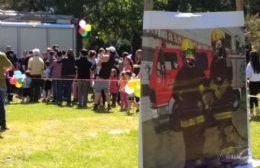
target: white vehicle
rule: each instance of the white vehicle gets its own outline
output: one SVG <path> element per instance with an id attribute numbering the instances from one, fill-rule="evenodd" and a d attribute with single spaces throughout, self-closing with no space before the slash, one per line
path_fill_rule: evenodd
<path id="1" fill-rule="evenodd" d="M 42 51 L 45 51 L 47 47 L 52 46 L 58 44 L 61 49 L 76 49 L 76 37 L 75 26 L 72 24 L 56 24 L 40 23 L 18 22 L 0 22 L 0 50 L 5 51 L 7 45 L 12 46 L 12 49 L 16 52 L 18 57 L 21 55 L 24 50 L 29 50 L 34 48 L 38 48 Z"/>

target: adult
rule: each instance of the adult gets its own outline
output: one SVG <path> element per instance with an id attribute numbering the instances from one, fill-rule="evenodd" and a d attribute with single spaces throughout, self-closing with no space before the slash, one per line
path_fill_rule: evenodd
<path id="1" fill-rule="evenodd" d="M 7 57 L 13 65 L 15 69 L 16 67 L 17 69 L 18 61 L 17 56 L 16 55 L 14 51 L 13 51 L 11 46 L 7 46 L 6 49 L 6 55 Z"/>
<path id="2" fill-rule="evenodd" d="M 74 79 L 76 74 L 75 67 L 75 59 L 74 54 L 72 49 L 69 49 L 67 52 L 66 56 L 62 59 L 62 74 L 63 82 L 64 96 L 66 100 L 67 104 L 67 106 L 71 106 L 72 105 L 71 102 L 72 84 L 73 80 Z"/>
<path id="3" fill-rule="evenodd" d="M 7 46 L 6 49 L 6 53 L 5 53 L 7 57 L 12 64 L 15 69 L 18 67 L 18 60 L 14 51 L 13 51 L 11 46 Z M 13 96 L 12 93 L 13 93 L 15 89 L 16 88 L 7 81 L 9 80 L 6 80 L 7 88 L 7 94 L 8 102 L 11 102 L 13 100 Z M 14 72 L 13 70 L 10 70 L 8 76 L 11 77 L 13 76 Z"/>
<path id="4" fill-rule="evenodd" d="M 25 58 L 22 64 L 22 69 L 23 67 L 24 72 L 27 71 L 28 67 L 28 63 L 31 57 L 32 58 L 33 57 L 33 53 L 31 49 L 29 52 L 28 50 L 28 53 Z"/>
<path id="5" fill-rule="evenodd" d="M 77 75 L 78 83 L 77 81 L 78 91 L 78 108 L 87 108 L 88 94 L 90 90 L 90 78 L 92 63 L 88 58 L 88 52 L 86 49 L 82 49 L 80 53 L 80 58 L 77 60 L 76 61 L 75 66 L 76 64 Z"/>
<path id="6" fill-rule="evenodd" d="M 6 82 L 4 76 L 4 74 L 7 70 L 12 68 L 12 63 L 9 61 L 4 53 L 0 52 L 0 131 L 5 131 L 7 129 L 6 122 L 4 103 L 5 103 L 5 96 L 6 86 Z"/>
<path id="7" fill-rule="evenodd" d="M 260 68 L 259 53 L 255 51 L 251 51 L 250 54 L 250 60 L 246 68 L 246 77 L 248 81 L 249 86 L 250 100 L 250 116 L 253 117 L 254 115 L 254 109 L 255 109 L 256 114 L 260 116 L 260 112 L 258 106 L 258 101 L 257 97 L 256 97 L 260 90 Z"/>
<path id="8" fill-rule="evenodd" d="M 182 131 L 184 140 L 186 157 L 185 160 L 185 167 L 191 167 L 202 166 L 196 164 L 203 159 L 203 151 L 205 139 L 204 135 L 205 127 L 205 118 L 203 112 L 204 107 L 202 99 L 204 92 L 201 88 L 206 86 L 207 80 L 203 72 L 196 66 L 195 61 L 195 56 L 194 49 L 190 49 L 184 52 L 184 64 L 177 76 L 174 83 L 173 90 L 173 97 L 176 102 L 172 109 L 172 114 L 170 120 L 170 124 L 174 131 Z"/>
<path id="9" fill-rule="evenodd" d="M 62 90 L 63 92 L 62 85 L 63 87 L 61 79 L 62 65 L 63 64 L 59 63 L 62 59 L 62 52 L 58 50 L 56 58 L 52 63 L 50 69 L 51 67 L 51 78 L 53 78 L 52 82 L 53 94 L 53 102 L 60 106 L 62 103 Z"/>
<path id="10" fill-rule="evenodd" d="M 19 70 L 23 73 L 25 73 L 26 69 L 25 69 L 24 65 L 26 61 L 26 58 L 28 54 L 28 51 L 26 50 L 24 50 L 21 56 L 18 60 L 19 64 Z"/>
<path id="11" fill-rule="evenodd" d="M 140 49 L 138 49 L 135 54 L 133 68 L 133 72 L 136 76 L 139 75 L 141 64 L 142 59 L 143 55 L 143 51 Z"/>
<path id="12" fill-rule="evenodd" d="M 209 109 L 208 123 L 210 127 L 216 125 L 219 132 L 219 139 L 221 144 L 220 148 L 223 150 L 234 147 L 234 140 L 230 139 L 230 136 L 237 135 L 237 132 L 233 124 L 232 118 L 234 110 L 235 104 L 240 102 L 236 98 L 236 94 L 234 90 L 231 85 L 233 76 L 232 75 L 232 67 L 230 61 L 228 57 L 222 40 L 218 40 L 214 49 L 214 54 L 215 56 L 212 62 L 211 70 L 211 74 L 210 79 L 211 77 L 210 87 L 213 92 L 213 100 L 212 104 Z"/>
<path id="13" fill-rule="evenodd" d="M 37 103 L 40 97 L 40 89 L 42 85 L 42 81 L 41 79 L 43 74 L 44 66 L 44 62 L 42 58 L 40 56 L 40 50 L 38 48 L 34 48 L 36 49 L 33 49 L 33 57 L 30 58 L 28 64 L 28 70 L 30 70 L 32 80 L 31 85 L 31 93 L 30 102 Z"/>
<path id="14" fill-rule="evenodd" d="M 110 108 L 110 98 L 108 89 L 109 87 L 109 79 L 111 71 L 112 67 L 113 68 L 115 60 L 115 56 L 116 52 L 115 48 L 111 46 L 111 47 L 106 48 L 106 53 L 99 56 L 101 57 L 99 58 L 96 66 L 101 68 L 100 69 L 99 72 L 96 76 L 96 81 L 94 87 L 95 98 L 94 102 L 94 106 L 93 110 L 95 111 L 98 109 L 98 105 L 100 100 L 102 90 L 105 94 L 105 96 L 107 104 L 107 109 L 109 112 Z"/>

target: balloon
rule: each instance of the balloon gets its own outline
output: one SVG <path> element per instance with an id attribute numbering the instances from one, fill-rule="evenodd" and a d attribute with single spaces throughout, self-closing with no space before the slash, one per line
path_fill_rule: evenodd
<path id="1" fill-rule="evenodd" d="M 21 88 L 22 86 L 23 85 L 17 82 L 15 85 L 17 88 Z"/>
<path id="2" fill-rule="evenodd" d="M 135 93 L 133 92 L 135 91 L 127 86 L 129 85 L 126 85 L 125 88 L 125 92 L 130 95 L 131 94 Z"/>
<path id="3" fill-rule="evenodd" d="M 141 94 L 140 93 L 141 87 L 141 83 L 140 79 L 135 79 L 135 83 L 134 94 L 136 97 L 140 98 Z"/>
<path id="4" fill-rule="evenodd" d="M 140 79 L 135 79 L 136 83 L 137 86 L 141 86 L 141 82 Z"/>
<path id="5" fill-rule="evenodd" d="M 84 28 L 85 24 L 86 26 L 86 21 L 82 19 L 81 19 L 79 23 L 79 26 L 82 28 Z"/>
<path id="6" fill-rule="evenodd" d="M 17 83 L 17 79 L 13 76 L 14 77 L 10 78 L 10 84 L 15 85 Z"/>
<path id="7" fill-rule="evenodd" d="M 134 89 L 136 85 L 136 80 L 132 79 L 128 81 L 127 85 L 130 89 Z"/>
<path id="8" fill-rule="evenodd" d="M 88 24 L 84 26 L 84 30 L 88 32 L 90 32 L 92 30 L 92 26 L 89 24 Z"/>
<path id="9" fill-rule="evenodd" d="M 16 79 L 21 78 L 22 78 L 22 74 L 21 71 L 17 70 L 19 71 L 14 71 L 14 75 Z"/>
<path id="10" fill-rule="evenodd" d="M 88 37 L 89 33 L 90 32 L 84 32 L 81 36 L 85 38 L 86 37 Z"/>
<path id="11" fill-rule="evenodd" d="M 135 88 L 134 93 L 135 96 L 139 98 L 140 98 L 140 88 L 138 89 L 139 88 Z"/>
<path id="12" fill-rule="evenodd" d="M 14 75 L 22 75 L 22 72 L 18 70 L 16 71 L 14 71 Z"/>
<path id="13" fill-rule="evenodd" d="M 85 30 L 82 28 L 79 29 L 79 34 L 82 35 L 85 33 Z"/>
<path id="14" fill-rule="evenodd" d="M 20 78 L 16 81 L 20 84 L 22 84 L 22 78 Z"/>

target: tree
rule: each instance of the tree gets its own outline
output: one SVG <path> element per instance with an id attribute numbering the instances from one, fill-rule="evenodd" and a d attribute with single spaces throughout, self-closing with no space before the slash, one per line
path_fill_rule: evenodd
<path id="1" fill-rule="evenodd" d="M 260 51 L 260 29 L 259 24 L 260 26 L 260 20 L 257 16 L 257 15 L 255 16 L 247 16 L 246 21 L 246 32 L 245 34 L 250 44 L 252 44 L 253 48 L 259 51 Z"/>

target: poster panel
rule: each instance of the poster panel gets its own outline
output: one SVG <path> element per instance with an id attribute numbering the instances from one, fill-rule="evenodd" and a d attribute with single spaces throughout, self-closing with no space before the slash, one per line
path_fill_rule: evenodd
<path id="1" fill-rule="evenodd" d="M 157 12 L 151 11 L 144 14 L 144 23 L 143 44 L 144 60 L 142 63 L 142 94 L 141 100 L 140 135 L 141 142 L 140 149 L 140 161 L 139 167 L 150 168 L 180 168 L 207 167 L 211 168 L 220 167 L 235 167 L 242 166 L 251 167 L 249 163 L 250 155 L 248 139 L 248 123 L 246 106 L 245 69 L 245 54 L 244 50 L 245 43 L 243 31 L 244 21 L 243 12 L 189 13 Z"/>

